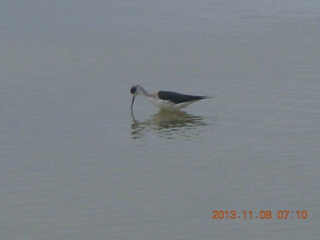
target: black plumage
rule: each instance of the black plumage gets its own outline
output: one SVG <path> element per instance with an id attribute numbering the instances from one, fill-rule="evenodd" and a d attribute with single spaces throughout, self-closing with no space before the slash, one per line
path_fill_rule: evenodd
<path id="1" fill-rule="evenodd" d="M 169 91 L 159 91 L 158 93 L 158 97 L 163 100 L 168 100 L 176 104 L 187 102 L 200 100 L 202 99 L 209 98 L 205 96 L 201 96 L 187 95 L 175 92 Z"/>

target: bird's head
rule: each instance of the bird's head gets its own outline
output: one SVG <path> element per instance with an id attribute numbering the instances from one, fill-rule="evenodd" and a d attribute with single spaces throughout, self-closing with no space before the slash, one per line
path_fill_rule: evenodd
<path id="1" fill-rule="evenodd" d="M 131 87 L 130 91 L 133 96 L 131 107 L 131 112 L 133 107 L 134 101 L 136 96 L 140 94 L 140 87 L 139 85 L 135 85 Z"/>

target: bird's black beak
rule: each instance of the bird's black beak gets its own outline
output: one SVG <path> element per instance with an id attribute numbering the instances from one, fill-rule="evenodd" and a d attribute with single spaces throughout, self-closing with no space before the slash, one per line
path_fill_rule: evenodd
<path id="1" fill-rule="evenodd" d="M 131 112 L 132 110 L 135 98 L 135 96 L 133 96 L 131 107 Z"/>

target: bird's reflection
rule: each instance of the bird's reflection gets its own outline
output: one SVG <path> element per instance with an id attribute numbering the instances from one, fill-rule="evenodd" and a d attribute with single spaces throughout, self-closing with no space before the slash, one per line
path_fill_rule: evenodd
<path id="1" fill-rule="evenodd" d="M 141 122 L 136 120 L 132 112 L 133 123 L 132 124 L 132 130 L 131 134 L 133 139 L 137 139 L 141 138 L 145 136 L 151 132 L 155 132 L 160 137 L 164 137 L 169 139 L 186 138 L 190 138 L 193 136 L 198 134 L 197 128 L 200 126 L 204 126 L 206 125 L 203 121 L 203 117 L 199 116 L 191 115 L 187 113 L 182 111 L 175 112 L 161 111 L 156 114 L 149 119 L 145 121 Z"/>

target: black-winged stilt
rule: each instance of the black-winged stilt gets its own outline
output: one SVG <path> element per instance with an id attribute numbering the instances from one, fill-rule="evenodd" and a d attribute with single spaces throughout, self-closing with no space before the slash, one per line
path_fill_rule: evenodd
<path id="1" fill-rule="evenodd" d="M 132 111 L 133 105 L 135 98 L 138 94 L 143 96 L 162 110 L 172 111 L 178 111 L 183 108 L 196 101 L 204 99 L 209 98 L 209 96 L 202 96 L 188 95 L 170 91 L 159 91 L 155 93 L 151 94 L 147 92 L 144 88 L 139 85 L 136 85 L 132 86 L 130 91 L 133 96 L 131 107 L 131 111 Z"/>

